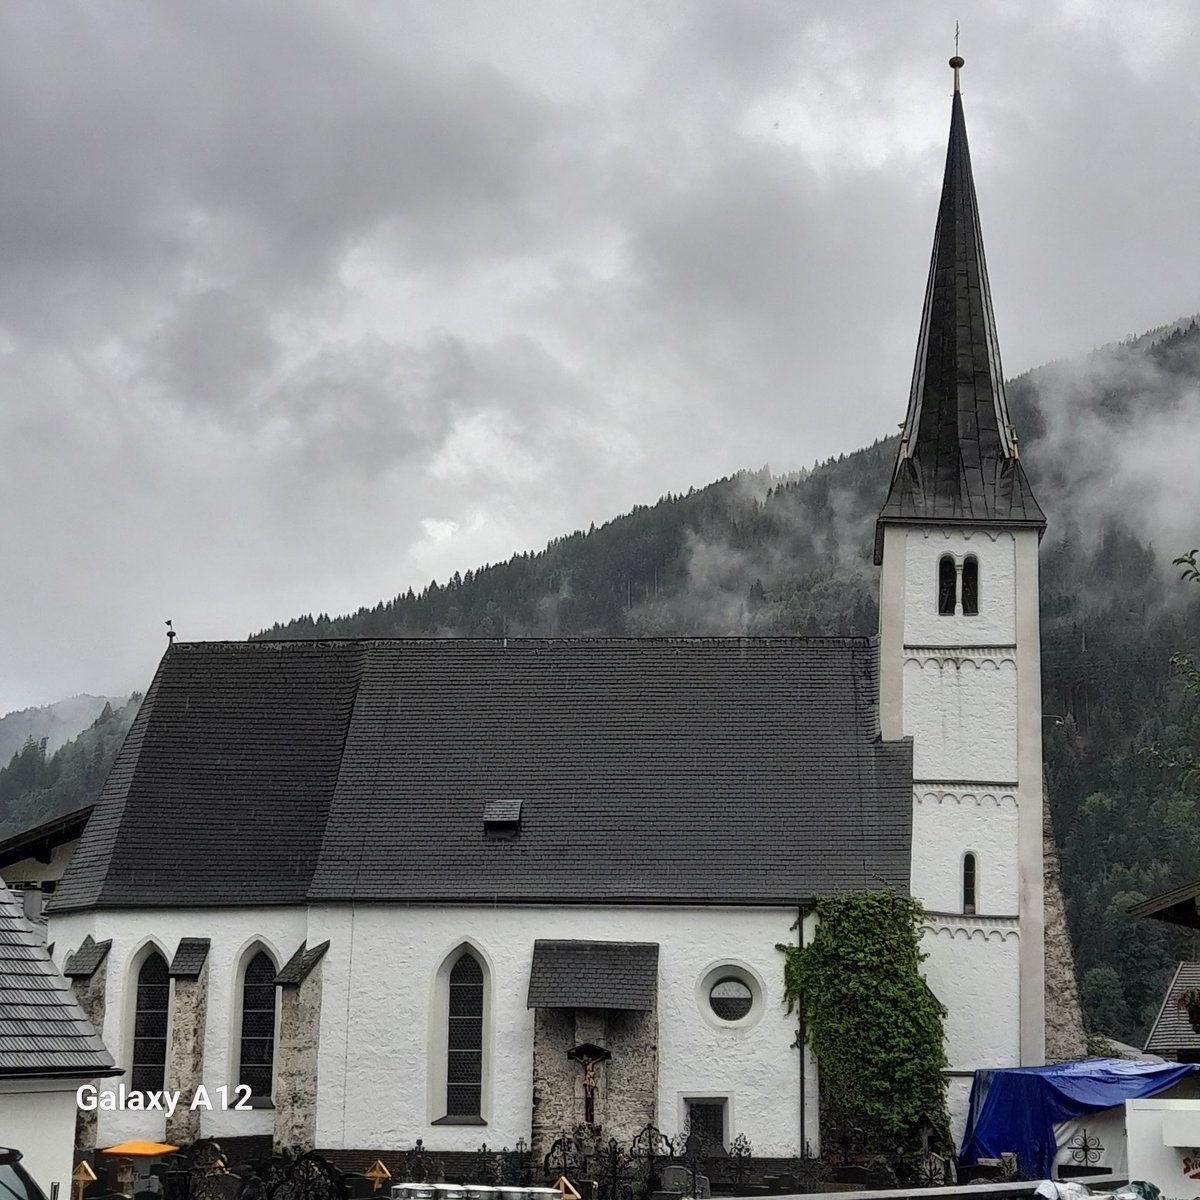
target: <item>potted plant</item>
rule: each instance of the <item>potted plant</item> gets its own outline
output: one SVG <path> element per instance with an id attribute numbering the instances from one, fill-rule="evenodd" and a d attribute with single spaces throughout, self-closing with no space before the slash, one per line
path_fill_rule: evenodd
<path id="1" fill-rule="evenodd" d="M 1193 1030 L 1200 1034 L 1200 988 L 1194 987 L 1181 992 L 1176 998 L 1175 1002 L 1178 1007 L 1186 1011 Z"/>

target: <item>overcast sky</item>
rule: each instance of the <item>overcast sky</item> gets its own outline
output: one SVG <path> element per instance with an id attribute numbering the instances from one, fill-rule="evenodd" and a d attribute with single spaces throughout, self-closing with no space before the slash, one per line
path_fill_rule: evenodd
<path id="1" fill-rule="evenodd" d="M 905 408 L 948 129 L 954 23 L 961 20 L 964 99 L 1006 375 L 1200 310 L 1199 6 L 1192 2 L 863 3 L 752 0 L 356 3 L 3 0 L 0 9 L 0 493 L 4 507 L 0 604 L 0 712 L 77 693 L 144 690 L 163 649 L 166 617 L 185 639 L 232 638 L 308 611 L 344 612 L 514 552 L 744 467 L 797 468 L 893 432 Z"/>

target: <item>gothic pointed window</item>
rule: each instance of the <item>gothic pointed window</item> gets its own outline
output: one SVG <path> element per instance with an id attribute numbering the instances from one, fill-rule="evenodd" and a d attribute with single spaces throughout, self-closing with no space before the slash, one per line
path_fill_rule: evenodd
<path id="1" fill-rule="evenodd" d="M 277 968 L 268 954 L 260 950 L 249 960 L 244 975 L 242 993 L 242 1012 L 239 1051 L 239 1082 L 250 1087 L 252 1096 L 269 1098 L 272 1092 L 276 994 L 275 979 Z"/>
<path id="2" fill-rule="evenodd" d="M 137 976 L 133 1049 L 129 1087 L 134 1091 L 159 1091 L 164 1087 L 169 1012 L 170 986 L 167 962 L 159 952 L 153 951 L 143 960 Z"/>
<path id="3" fill-rule="evenodd" d="M 938 571 L 938 611 L 940 615 L 953 615 L 955 611 L 957 576 L 956 568 L 953 556 L 945 555 L 939 560 Z"/>
<path id="4" fill-rule="evenodd" d="M 977 615 L 979 610 L 979 571 L 977 559 L 973 556 L 968 556 L 964 562 L 962 572 L 962 611 L 964 615 Z"/>
<path id="5" fill-rule="evenodd" d="M 967 853 L 963 860 L 963 914 L 975 914 L 977 900 L 976 857 L 974 853 Z"/>
<path id="6" fill-rule="evenodd" d="M 449 979 L 447 1085 L 446 1112 L 449 1117 L 479 1116 L 481 1111 L 484 979 L 482 966 L 470 951 L 465 951 L 452 968 Z"/>

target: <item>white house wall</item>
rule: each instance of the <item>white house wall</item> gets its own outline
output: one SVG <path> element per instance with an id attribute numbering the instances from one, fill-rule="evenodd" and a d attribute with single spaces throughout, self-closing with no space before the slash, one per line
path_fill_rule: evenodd
<path id="1" fill-rule="evenodd" d="M 75 1082 L 56 1080 L 0 1080 L 0 1145 L 20 1150 L 23 1155 L 22 1164 L 48 1197 L 54 1182 L 60 1184 L 60 1195 L 64 1198 L 71 1196 L 71 1174 L 74 1164 L 75 1122 Z"/>
<path id="2" fill-rule="evenodd" d="M 237 968 L 252 942 L 262 939 L 281 965 L 305 938 L 310 946 L 331 941 L 323 962 L 316 1145 L 328 1149 L 408 1146 L 418 1137 L 439 1150 L 475 1150 L 482 1141 L 498 1147 L 529 1138 L 532 1095 L 533 1014 L 526 1006 L 534 940 L 544 938 L 658 942 L 660 946 L 658 1124 L 668 1134 L 679 1130 L 688 1098 L 727 1098 L 729 1135 L 747 1134 L 757 1156 L 789 1156 L 800 1150 L 800 1054 L 792 1046 L 798 1018 L 786 1014 L 783 998 L 783 958 L 774 945 L 796 941 L 796 909 L 712 908 L 448 908 L 360 905 L 286 909 L 210 909 L 68 914 L 51 918 L 58 965 L 89 933 L 98 941 L 111 938 L 104 1038 L 119 1065 L 129 1069 L 135 963 L 151 938 L 169 961 L 181 937 L 210 937 L 208 1006 L 203 1077 L 208 1089 L 236 1083 Z M 485 1057 L 484 1127 L 436 1125 L 429 1084 L 431 1073 L 442 1069 L 436 1055 L 435 976 L 447 955 L 468 942 L 488 969 Z M 747 1025 L 728 1026 L 709 1013 L 699 983 L 720 964 L 731 964 L 753 979 L 759 997 Z M 162 1138 L 165 1123 L 160 1113 L 100 1113 L 99 1144 L 135 1137 Z M 203 1113 L 201 1134 L 214 1137 L 271 1133 L 272 1111 Z M 809 1141 L 814 1141 L 816 1081 L 810 1066 L 807 1088 L 810 1099 Z"/>

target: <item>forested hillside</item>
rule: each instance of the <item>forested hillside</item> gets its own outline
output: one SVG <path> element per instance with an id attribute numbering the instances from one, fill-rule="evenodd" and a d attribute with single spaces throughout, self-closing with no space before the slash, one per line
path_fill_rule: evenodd
<path id="1" fill-rule="evenodd" d="M 1200 642 L 1200 589 L 1180 582 L 1169 561 L 1200 541 L 1193 462 L 1177 446 L 1197 429 L 1200 331 L 1194 322 L 1103 349 L 1078 362 L 1050 365 L 1011 381 L 1008 394 L 1027 472 L 1051 523 L 1042 547 L 1043 686 L 1049 794 L 1085 1008 L 1094 1027 L 1122 1040 L 1139 1041 L 1156 1009 L 1175 954 L 1197 953 L 1182 935 L 1155 922 L 1132 920 L 1125 910 L 1147 895 L 1200 874 L 1200 805 L 1196 794 L 1156 763 L 1148 748 L 1200 747 L 1200 704 L 1170 665 L 1171 656 Z M 874 519 L 885 494 L 897 444 L 891 439 L 786 479 L 752 471 L 560 539 L 547 547 L 339 618 L 307 616 L 261 633 L 262 637 L 580 635 L 592 634 L 875 633 L 877 620 L 877 570 L 870 564 Z"/>
<path id="2" fill-rule="evenodd" d="M 68 742 L 52 754 L 47 754 L 47 739 L 28 738 L 23 746 L 0 771 L 0 840 L 92 804 L 96 798 L 140 703 L 141 696 L 136 694 L 117 710 L 107 703 L 95 721 L 76 738 Z"/>
<path id="3" fill-rule="evenodd" d="M 10 712 L 0 718 L 0 764 L 7 763 L 13 754 L 21 749 L 27 740 L 46 741 L 48 753 L 52 753 L 92 723 L 108 703 L 120 708 L 125 702 L 125 698 L 79 695 L 48 705 Z"/>

